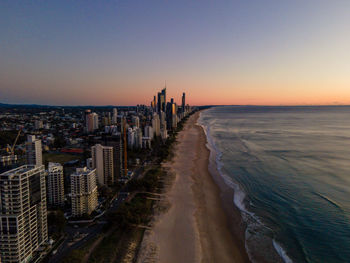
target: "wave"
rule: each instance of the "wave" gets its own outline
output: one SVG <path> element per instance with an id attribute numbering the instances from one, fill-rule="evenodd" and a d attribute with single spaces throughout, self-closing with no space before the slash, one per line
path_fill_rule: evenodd
<path id="1" fill-rule="evenodd" d="M 251 262 L 255 262 L 252 255 L 253 254 L 252 247 L 259 245 L 260 241 L 259 239 L 266 239 L 267 236 L 262 237 L 266 231 L 271 232 L 273 230 L 263 224 L 259 217 L 252 212 L 246 207 L 245 202 L 247 195 L 241 188 L 238 183 L 233 182 L 231 178 L 223 172 L 223 168 L 224 164 L 222 161 L 222 157 L 223 153 L 219 150 L 215 143 L 214 139 L 210 132 L 210 124 L 205 125 L 202 116 L 202 111 L 197 123 L 200 127 L 201 126 L 207 138 L 207 147 L 210 151 L 210 155 L 214 157 L 215 161 L 216 169 L 227 185 L 234 190 L 234 194 L 233 201 L 234 205 L 240 210 L 242 218 L 247 224 L 247 227 L 245 233 L 245 247 L 248 255 Z M 285 263 L 294 263 L 288 256 L 286 252 L 281 245 L 276 242 L 275 239 L 272 239 L 272 244 L 275 251 Z M 256 238 L 253 236 L 256 235 Z M 256 234 L 261 233 L 263 234 Z"/>
<path id="2" fill-rule="evenodd" d="M 317 196 L 329 203 L 333 206 L 338 209 L 342 212 L 344 212 L 344 211 L 340 205 L 335 201 L 333 200 L 329 197 L 323 194 L 316 192 L 313 191 L 312 193 Z"/>
<path id="3" fill-rule="evenodd" d="M 278 254 L 281 256 L 285 263 L 293 263 L 293 262 L 288 256 L 286 252 L 281 246 L 274 238 L 273 241 L 273 245 Z"/>

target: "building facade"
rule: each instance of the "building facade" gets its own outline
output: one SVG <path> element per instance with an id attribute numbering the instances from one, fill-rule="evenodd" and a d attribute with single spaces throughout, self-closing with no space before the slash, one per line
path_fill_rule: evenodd
<path id="1" fill-rule="evenodd" d="M 26 161 L 28 165 L 34 165 L 41 166 L 42 164 L 42 147 L 41 140 L 36 138 L 35 135 L 28 135 L 27 137 L 27 141 L 25 145 L 26 147 Z"/>
<path id="2" fill-rule="evenodd" d="M 124 156 L 123 149 L 124 149 L 123 140 L 121 133 L 114 133 L 116 134 L 110 136 L 106 136 L 104 139 L 104 145 L 113 147 L 113 167 L 114 175 L 113 179 L 115 180 L 111 183 L 116 183 L 118 179 L 123 176 L 124 166 L 124 158 L 126 158 L 126 156 Z"/>
<path id="3" fill-rule="evenodd" d="M 64 205 L 64 184 L 63 167 L 61 164 L 57 163 L 51 163 L 51 161 L 48 165 L 47 189 L 48 197 L 48 204 L 53 207 L 63 207 Z"/>
<path id="4" fill-rule="evenodd" d="M 99 119 L 98 114 L 93 112 L 88 111 L 87 110 L 85 114 L 86 124 L 86 131 L 89 132 L 93 132 L 99 128 Z"/>
<path id="5" fill-rule="evenodd" d="M 152 123 L 152 127 L 154 134 L 154 136 L 160 136 L 160 119 L 158 114 L 156 113 L 153 114 Z"/>
<path id="6" fill-rule="evenodd" d="M 98 199 L 97 201 L 98 194 L 96 180 L 96 170 L 90 170 L 85 167 L 83 168 L 77 168 L 75 173 L 71 174 L 71 191 L 72 213 L 72 217 L 77 217 L 91 214 L 96 208 L 98 204 Z"/>
<path id="7" fill-rule="evenodd" d="M 115 125 L 117 124 L 118 114 L 117 110 L 115 107 L 113 110 L 112 120 L 112 124 Z"/>
<path id="8" fill-rule="evenodd" d="M 5 263 L 24 262 L 28 262 L 33 256 L 40 246 L 44 244 L 48 240 L 47 217 L 46 191 L 45 174 L 44 166 L 25 165 L 6 172 L 0 175 L 0 222 L 0 252 L 1 262 Z"/>
<path id="9" fill-rule="evenodd" d="M 97 170 L 96 171 L 97 179 L 99 185 L 112 185 L 115 181 L 114 175 L 113 154 L 113 147 L 109 146 L 102 146 L 101 144 L 97 144 L 91 148 L 92 160 L 92 168 Z"/>

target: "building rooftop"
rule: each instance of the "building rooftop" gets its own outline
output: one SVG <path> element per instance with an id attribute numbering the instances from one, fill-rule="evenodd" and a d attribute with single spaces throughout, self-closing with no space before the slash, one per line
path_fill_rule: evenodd
<path id="1" fill-rule="evenodd" d="M 0 177 L 10 177 L 22 175 L 22 174 L 32 170 L 39 170 L 45 167 L 44 166 L 44 165 L 39 166 L 31 165 L 24 165 L 19 167 L 18 167 L 14 169 L 7 171 L 1 174 L 0 173 Z"/>

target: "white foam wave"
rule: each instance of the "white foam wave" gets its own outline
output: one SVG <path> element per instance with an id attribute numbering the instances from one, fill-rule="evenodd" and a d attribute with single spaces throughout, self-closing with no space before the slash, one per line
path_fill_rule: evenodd
<path id="1" fill-rule="evenodd" d="M 198 123 L 203 129 L 207 137 L 207 146 L 209 149 L 211 155 L 212 153 L 215 158 L 216 166 L 216 168 L 220 175 L 224 180 L 225 184 L 232 188 L 234 191 L 234 200 L 233 200 L 235 205 L 240 211 L 250 215 L 251 216 L 257 221 L 259 221 L 259 219 L 255 217 L 254 213 L 250 212 L 246 207 L 244 203 L 246 196 L 245 192 L 243 191 L 237 183 L 234 183 L 232 179 L 222 171 L 223 165 L 224 165 L 222 161 L 221 160 L 222 156 L 222 152 L 218 149 L 215 143 L 213 138 L 210 133 L 209 125 L 205 126 L 202 121 L 202 118 L 199 118 Z"/>
<path id="2" fill-rule="evenodd" d="M 279 254 L 285 263 L 293 263 L 293 262 L 289 257 L 286 252 L 281 246 L 274 238 L 273 241 L 273 245 L 278 254 Z"/>
<path id="3" fill-rule="evenodd" d="M 202 118 L 202 113 L 200 113 L 200 117 L 197 122 L 203 129 L 206 135 L 207 139 L 207 146 L 210 151 L 210 156 L 215 158 L 216 169 L 224 180 L 225 184 L 232 188 L 234 191 L 234 196 L 233 201 L 236 207 L 241 211 L 241 215 L 243 219 L 247 224 L 247 228 L 245 232 L 245 246 L 248 256 L 253 263 L 254 261 L 251 257 L 251 255 L 247 240 L 250 238 L 249 229 L 256 228 L 259 224 L 260 228 L 271 229 L 264 225 L 258 217 L 252 212 L 247 209 L 245 205 L 246 194 L 237 183 L 233 182 L 233 181 L 229 176 L 225 174 L 222 170 L 224 164 L 221 160 L 222 156 L 222 152 L 218 149 L 215 143 L 213 138 L 210 133 L 210 125 L 205 125 Z M 285 263 L 294 263 L 288 256 L 283 248 L 273 239 L 273 246 L 277 253 L 278 253 Z"/>

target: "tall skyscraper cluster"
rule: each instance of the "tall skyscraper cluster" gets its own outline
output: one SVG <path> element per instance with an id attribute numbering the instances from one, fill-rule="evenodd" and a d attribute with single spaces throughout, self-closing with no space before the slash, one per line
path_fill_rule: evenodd
<path id="1" fill-rule="evenodd" d="M 180 108 L 171 97 L 170 101 L 167 101 L 166 92 L 166 85 L 153 99 L 151 102 L 151 108 L 153 112 L 152 119 L 152 127 L 154 132 L 154 136 L 160 136 L 164 139 L 168 138 L 167 137 L 167 131 L 176 129 L 178 122 L 189 113 L 190 107 L 186 103 L 186 96 L 184 92 L 182 95 Z M 158 100 L 155 99 L 158 98 Z"/>

